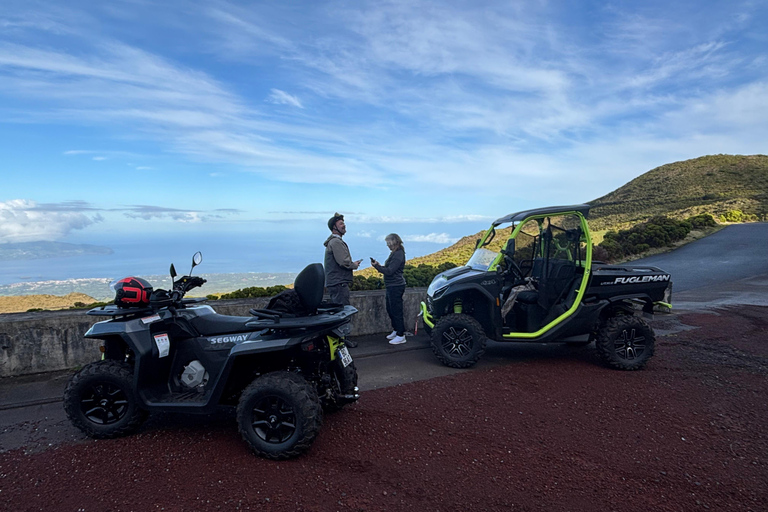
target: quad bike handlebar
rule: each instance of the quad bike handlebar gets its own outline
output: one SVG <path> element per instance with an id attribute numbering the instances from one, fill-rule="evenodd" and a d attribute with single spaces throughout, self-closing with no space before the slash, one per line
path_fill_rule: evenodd
<path id="1" fill-rule="evenodd" d="M 186 304 L 200 302 L 202 299 L 184 299 L 185 294 L 192 289 L 203 285 L 207 280 L 197 276 L 184 276 L 173 283 L 173 290 L 169 292 L 162 289 L 158 289 L 154 290 L 150 299 L 150 305 L 155 308 L 170 307 L 182 307 Z"/>

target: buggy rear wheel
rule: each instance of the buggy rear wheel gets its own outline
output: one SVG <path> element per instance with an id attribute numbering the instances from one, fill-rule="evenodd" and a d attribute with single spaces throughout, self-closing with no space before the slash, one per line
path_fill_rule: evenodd
<path id="1" fill-rule="evenodd" d="M 243 391 L 237 409 L 237 419 L 240 433 L 244 440 L 257 455 L 274 460 L 283 460 L 299 456 L 308 450 L 319 432 L 322 422 L 322 411 L 316 391 L 304 378 L 295 373 L 282 371 L 266 374 L 256 379 Z"/>
<path id="2" fill-rule="evenodd" d="M 607 366 L 621 370 L 638 370 L 643 368 L 654 353 L 655 345 L 655 335 L 653 329 L 642 319 L 633 315 L 621 315 L 609 318 L 599 329 L 595 343 L 597 351 L 601 359 Z"/>
<path id="3" fill-rule="evenodd" d="M 484 353 L 486 344 L 486 337 L 480 324 L 473 317 L 463 314 L 451 314 L 443 317 L 436 323 L 431 335 L 431 346 L 434 354 L 444 365 L 455 368 L 467 368 L 473 366 Z"/>

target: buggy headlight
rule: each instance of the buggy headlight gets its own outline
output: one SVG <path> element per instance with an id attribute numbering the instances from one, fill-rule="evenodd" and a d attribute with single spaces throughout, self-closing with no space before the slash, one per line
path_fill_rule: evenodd
<path id="1" fill-rule="evenodd" d="M 448 280 L 441 275 L 436 277 L 435 277 L 429 286 L 427 291 L 427 295 L 436 298 L 442 294 L 448 286 Z"/>

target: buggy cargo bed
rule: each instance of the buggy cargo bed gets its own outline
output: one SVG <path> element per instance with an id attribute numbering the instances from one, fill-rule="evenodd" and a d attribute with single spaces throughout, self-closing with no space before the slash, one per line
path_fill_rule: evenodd
<path id="1" fill-rule="evenodd" d="M 646 295 L 654 302 L 662 301 L 669 302 L 671 296 L 664 296 L 668 286 L 671 290 L 671 278 L 670 274 L 656 267 L 646 266 L 622 266 L 595 264 L 592 267 L 592 275 L 586 295 L 598 299 L 607 299 L 625 295 Z"/>

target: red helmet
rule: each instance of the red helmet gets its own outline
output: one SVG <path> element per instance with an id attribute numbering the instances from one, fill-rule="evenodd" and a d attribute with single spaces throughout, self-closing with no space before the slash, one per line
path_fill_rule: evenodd
<path id="1" fill-rule="evenodd" d="M 150 302 L 150 298 L 153 288 L 149 282 L 141 278 L 135 277 L 126 277 L 115 282 L 112 286 L 116 293 L 114 303 L 119 307 L 130 308 L 143 307 L 148 306 Z"/>

